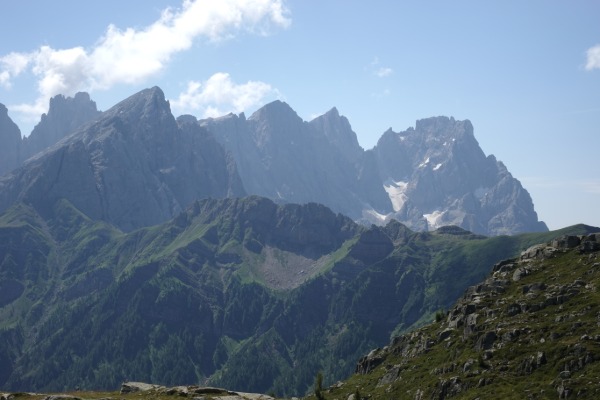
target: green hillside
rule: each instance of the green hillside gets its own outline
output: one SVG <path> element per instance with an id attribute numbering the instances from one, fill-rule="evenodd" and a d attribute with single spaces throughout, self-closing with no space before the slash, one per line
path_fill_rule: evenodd
<path id="1" fill-rule="evenodd" d="M 437 315 L 436 321 L 410 333 L 393 339 L 389 345 L 375 350 L 360 359 L 354 375 L 346 381 L 324 391 L 325 398 L 347 398 L 358 390 L 361 396 L 371 399 L 492 399 L 549 399 L 564 398 L 595 399 L 600 396 L 600 291 L 600 233 L 582 238 L 588 242 L 578 243 L 579 238 L 571 236 L 535 248 L 521 257 L 499 263 L 485 281 L 468 289 L 457 303 L 448 311 Z"/>
<path id="2" fill-rule="evenodd" d="M 14 391 L 62 391 L 76 388 L 114 389 L 125 379 L 167 385 L 208 384 L 246 392 L 273 392 L 281 396 L 301 395 L 311 391 L 316 371 L 323 371 L 326 386 L 353 373 L 357 359 L 370 350 L 388 343 L 391 337 L 414 329 L 432 320 L 437 312 L 449 309 L 468 286 L 482 280 L 496 261 L 515 256 L 531 244 L 547 240 L 547 233 L 485 238 L 451 226 L 432 233 L 415 233 L 395 221 L 384 227 L 363 227 L 321 205 L 279 205 L 259 197 L 199 201 L 168 223 L 125 234 L 108 224 L 92 221 L 65 200 L 39 211 L 25 204 L 15 205 L 0 217 L 0 389 Z M 577 225 L 559 233 L 583 234 L 594 229 Z"/>

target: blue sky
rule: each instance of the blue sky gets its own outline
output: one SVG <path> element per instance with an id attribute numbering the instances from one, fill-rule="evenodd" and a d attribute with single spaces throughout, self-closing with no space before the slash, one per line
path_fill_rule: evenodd
<path id="1" fill-rule="evenodd" d="M 244 111 L 248 114 L 269 101 L 282 98 L 306 121 L 335 107 L 348 118 L 363 148 L 371 148 L 387 128 L 401 132 L 422 118 L 439 115 L 471 120 L 484 153 L 496 155 L 531 194 L 539 216 L 552 230 L 581 222 L 600 227 L 600 173 L 600 1 L 421 1 L 417 2 L 340 0 L 226 0 L 212 1 L 142 0 L 87 2 L 76 0 L 8 0 L 1 3 L 0 32 L 0 102 L 7 106 L 11 117 L 27 135 L 47 108 L 49 96 L 88 91 L 102 111 L 142 88 L 158 85 L 164 90 L 175 114 L 189 113 L 201 117 Z"/>

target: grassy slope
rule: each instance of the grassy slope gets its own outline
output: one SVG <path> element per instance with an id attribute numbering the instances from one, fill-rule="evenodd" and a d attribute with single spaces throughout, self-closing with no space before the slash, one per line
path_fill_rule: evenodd
<path id="1" fill-rule="evenodd" d="M 125 378 L 144 380 L 164 384 L 195 383 L 210 377 L 218 385 L 251 391 L 302 393 L 311 386 L 315 371 L 324 370 L 328 383 L 350 374 L 357 358 L 370 348 L 385 344 L 393 332 L 404 332 L 431 320 L 436 311 L 448 308 L 467 286 L 482 279 L 495 261 L 516 254 L 537 236 L 485 238 L 463 233 L 412 233 L 398 224 L 370 230 L 378 236 L 382 232 L 394 245 L 392 252 L 382 258 L 373 258 L 379 245 L 355 237 L 342 243 L 321 260 L 314 277 L 294 290 L 275 291 L 266 287 L 259 270 L 267 243 L 280 243 L 259 225 L 249 225 L 243 211 L 260 206 L 262 200 L 253 198 L 245 202 L 204 202 L 166 224 L 125 234 L 104 224 L 91 221 L 65 202 L 56 204 L 53 215 L 42 218 L 26 206 L 17 206 L 0 217 L 0 234 L 6 235 L 0 271 L 3 280 L 10 274 L 26 288 L 22 297 L 0 309 L 0 351 L 12 363 L 0 370 L 0 378 L 13 374 L 13 383 L 21 388 L 113 387 Z M 292 249 L 284 246 L 275 253 L 283 266 Z M 249 381 L 248 371 L 262 371 Z M 278 222 L 285 223 L 285 216 L 277 214 Z M 249 357 L 254 354 L 265 354 L 269 357 Z M 586 227 L 574 227 L 578 232 Z"/>
<path id="2" fill-rule="evenodd" d="M 457 308 L 473 303 L 479 315 L 475 332 L 467 333 L 461 327 L 448 331 L 452 315 L 409 334 L 384 351 L 385 359 L 372 371 L 364 375 L 355 374 L 341 386 L 330 390 L 326 398 L 345 398 L 359 388 L 361 394 L 373 399 L 455 398 L 459 399 L 488 398 L 557 398 L 559 390 L 568 390 L 572 398 L 597 398 L 600 393 L 600 338 L 598 319 L 600 312 L 600 258 L 599 254 L 581 255 L 574 249 L 543 260 L 534 260 L 522 265 L 516 265 L 506 273 L 497 272 L 494 278 L 507 280 L 505 292 L 496 294 L 489 293 L 462 299 Z M 477 341 L 484 333 L 494 331 L 498 337 L 490 350 L 478 348 Z M 511 277 L 515 270 L 524 265 L 531 273 L 516 282 Z M 541 290 L 527 290 L 539 282 L 547 286 Z M 418 351 L 419 345 L 429 341 L 428 351 Z M 525 311 L 514 311 L 515 304 Z"/>

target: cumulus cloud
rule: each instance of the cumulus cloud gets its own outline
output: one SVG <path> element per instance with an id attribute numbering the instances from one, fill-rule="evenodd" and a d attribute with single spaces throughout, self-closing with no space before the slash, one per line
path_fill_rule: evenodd
<path id="1" fill-rule="evenodd" d="M 8 89 L 11 87 L 11 78 L 18 75 L 25 70 L 29 62 L 27 55 L 12 52 L 7 55 L 0 58 L 0 85 Z"/>
<path id="2" fill-rule="evenodd" d="M 587 53 L 587 60 L 585 68 L 586 70 L 590 71 L 594 69 L 600 69 L 600 44 L 599 44 L 587 50 L 586 55 Z"/>
<path id="3" fill-rule="evenodd" d="M 142 82 L 161 71 L 167 66 L 174 54 L 188 50 L 196 39 L 201 38 L 213 42 L 228 40 L 243 31 L 261 35 L 267 34 L 275 27 L 288 27 L 291 22 L 282 0 L 184 0 L 180 9 L 164 9 L 159 19 L 150 25 L 141 29 L 129 28 L 122 30 L 113 25 L 109 26 L 103 36 L 90 48 L 76 47 L 68 49 L 55 49 L 47 45 L 28 53 L 11 53 L 0 58 L 0 85 L 9 89 L 13 79 L 28 69 L 37 77 L 38 98 L 34 104 L 22 105 L 13 108 L 22 112 L 31 112 L 38 116 L 47 106 L 49 98 L 57 94 L 71 95 L 80 90 L 90 91 L 109 88 L 117 84 L 133 84 Z"/>
<path id="4" fill-rule="evenodd" d="M 241 84 L 236 84 L 227 73 L 218 72 L 202 83 L 197 81 L 190 81 L 185 92 L 182 92 L 177 99 L 170 101 L 172 108 L 179 113 L 184 113 L 199 114 L 201 118 L 217 117 L 230 112 L 238 113 L 263 103 L 265 98 L 269 96 L 278 96 L 278 92 L 268 84 L 260 81 L 251 81 Z"/>

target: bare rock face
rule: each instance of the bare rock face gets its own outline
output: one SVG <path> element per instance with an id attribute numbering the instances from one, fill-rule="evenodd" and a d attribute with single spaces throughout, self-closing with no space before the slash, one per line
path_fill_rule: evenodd
<path id="1" fill-rule="evenodd" d="M 48 114 L 43 114 L 40 121 L 34 128 L 30 135 L 24 139 L 24 149 L 23 160 L 53 145 L 74 131 L 82 125 L 98 117 L 102 113 L 97 110 L 96 103 L 90 99 L 89 93 L 79 92 L 73 97 L 66 97 L 62 95 L 58 95 L 50 99 Z"/>
<path id="2" fill-rule="evenodd" d="M 394 218 L 414 230 L 426 231 L 452 225 L 480 234 L 497 235 L 548 230 L 546 225 L 538 220 L 530 195 L 493 155 L 486 156 L 475 139 L 471 122 L 444 117 L 429 118 L 417 121 L 415 127 L 402 132 L 386 131 L 373 149 L 365 151 L 361 148 L 348 120 L 335 108 L 309 122 L 303 121 L 289 105 L 278 100 L 258 109 L 248 120 L 243 114 L 198 121 L 193 116 L 182 116 L 176 122 L 159 88 L 139 92 L 101 115 L 87 93 L 79 93 L 73 98 L 58 96 L 51 99 L 49 113 L 44 115 L 29 137 L 21 140 L 19 131 L 3 110 L 0 113 L 0 175 L 14 169 L 30 157 L 34 159 L 27 168 L 54 152 L 52 164 L 62 169 L 61 174 L 72 175 L 69 182 L 51 179 L 54 188 L 44 187 L 52 193 L 59 187 L 70 192 L 73 183 L 81 184 L 82 190 L 99 193 L 94 200 L 84 195 L 78 204 L 86 203 L 91 216 L 117 221 L 126 229 L 133 229 L 141 224 L 161 222 L 195 199 L 208 196 L 219 197 L 249 193 L 288 203 L 319 203 L 361 222 L 384 225 Z M 0 204 L 22 198 L 22 187 L 0 195 Z M 80 171 L 63 171 L 80 164 Z M 37 180 L 29 173 L 26 185 Z M 39 169 L 38 174 L 46 175 L 51 172 Z"/>
<path id="3" fill-rule="evenodd" d="M 0 209 L 4 209 L 19 200 L 26 201 L 42 211 L 61 198 L 65 198 L 91 218 L 108 221 L 126 231 L 162 222 L 175 216 L 197 198 L 239 196 L 245 193 L 234 164 L 212 136 L 195 124 L 177 123 L 161 90 L 157 87 L 142 91 L 118 104 L 56 145 L 34 156 L 22 167 L 0 180 Z"/>
<path id="4" fill-rule="evenodd" d="M 250 117 L 230 115 L 220 118 L 200 121 L 233 156 L 241 172 L 241 177 L 248 192 L 286 202 L 318 202 L 358 220 L 368 223 L 385 224 L 394 218 L 415 230 L 434 230 L 442 226 L 455 225 L 473 232 L 488 235 L 496 235 L 547 230 L 546 224 L 539 222 L 530 195 L 495 157 L 485 155 L 474 137 L 472 124 L 468 121 L 457 121 L 452 118 L 436 117 L 417 121 L 416 126 L 403 132 L 386 131 L 372 150 L 364 151 L 359 144 L 349 122 L 334 109 L 309 122 L 303 121 L 287 104 L 277 101 L 262 107 Z"/>
<path id="5" fill-rule="evenodd" d="M 215 137 L 233 156 L 238 166 L 243 183 L 248 193 L 268 197 L 276 201 L 302 204 L 310 202 L 320 203 L 353 218 L 359 218 L 363 202 L 358 195 L 358 166 L 363 151 L 360 147 L 347 121 L 334 112 L 326 118 L 309 123 L 302 120 L 288 104 L 280 101 L 275 101 L 264 106 L 247 119 L 242 113 L 240 116 L 230 115 L 215 119 L 200 120 L 199 124 L 209 130 Z M 341 147 L 336 146 L 341 143 L 345 144 Z"/>
<path id="6" fill-rule="evenodd" d="M 373 150 L 379 161 L 380 173 L 393 207 L 392 213 L 388 215 L 417 230 L 433 230 L 446 225 L 456 225 L 473 232 L 489 235 L 511 234 L 534 231 L 547 231 L 546 225 L 538 220 L 529 194 L 508 171 L 505 166 L 491 155 L 486 157 L 475 139 L 472 125 L 468 120 L 460 121 L 444 117 L 435 117 L 417 121 L 416 126 L 403 132 L 396 133 L 390 130 L 385 133 Z"/>
<path id="7" fill-rule="evenodd" d="M 101 113 L 97 110 L 95 102 L 90 99 L 89 94 L 81 92 L 72 97 L 66 97 L 62 95 L 58 95 L 50 99 L 49 110 L 47 114 L 43 114 L 40 121 L 29 136 L 22 138 L 20 131 L 14 122 L 8 117 L 6 107 L 0 103 L 0 176 L 18 167 L 28 158 L 48 148 L 75 131 L 80 126 L 98 117 Z"/>
<path id="8" fill-rule="evenodd" d="M 0 176 L 11 170 L 17 166 L 20 160 L 21 144 L 21 133 L 17 125 L 9 118 L 7 108 L 2 104 L 0 104 Z"/>

